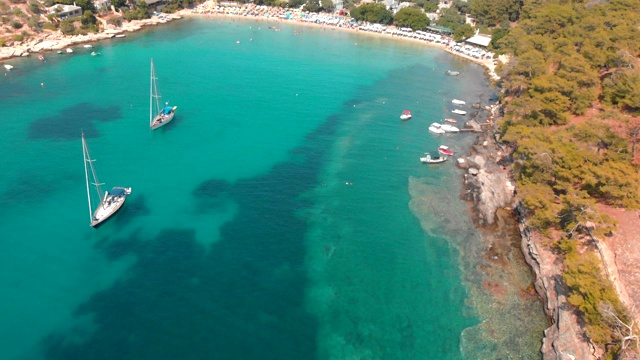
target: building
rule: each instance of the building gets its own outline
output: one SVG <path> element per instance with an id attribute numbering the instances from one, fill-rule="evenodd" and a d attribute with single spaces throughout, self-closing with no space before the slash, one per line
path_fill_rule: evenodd
<path id="1" fill-rule="evenodd" d="M 77 17 L 82 16 L 82 8 L 78 6 L 74 5 L 66 5 L 58 4 L 47 8 L 48 14 L 52 14 L 56 16 L 60 19 L 63 20 Z"/>
<path id="2" fill-rule="evenodd" d="M 466 43 L 484 48 L 487 48 L 492 39 L 492 37 L 488 35 L 481 35 L 477 30 L 475 35 L 465 40 Z"/>
<path id="3" fill-rule="evenodd" d="M 99 10 L 104 9 L 108 10 L 109 9 L 111 5 L 111 1 L 109 0 L 94 0 L 93 2 L 96 9 Z"/>

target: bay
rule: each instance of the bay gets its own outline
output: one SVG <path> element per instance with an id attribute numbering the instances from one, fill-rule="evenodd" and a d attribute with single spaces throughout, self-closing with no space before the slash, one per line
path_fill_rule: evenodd
<path id="1" fill-rule="evenodd" d="M 270 22 L 198 18 L 184 20 L 94 45 L 93 49 L 78 48 L 73 55 L 46 54 L 47 62 L 25 59 L 0 80 L 0 104 L 8 115 L 0 133 L 1 166 L 0 191 L 0 285 L 1 305 L 0 343 L 7 358 L 24 359 L 202 359 L 346 359 L 428 359 L 490 358 L 496 354 L 536 354 L 539 334 L 512 319 L 503 330 L 484 329 L 492 307 L 511 315 L 537 305 L 512 296 L 507 304 L 495 304 L 483 289 L 477 269 L 483 244 L 458 196 L 462 176 L 451 161 L 436 167 L 419 164 L 418 157 L 444 143 L 460 154 L 476 139 L 470 134 L 438 137 L 427 132 L 428 125 L 446 116 L 453 97 L 487 103 L 491 91 L 480 67 L 460 61 L 438 49 L 363 34 Z M 130 186 L 134 189 L 122 211 L 97 230 L 89 228 L 79 132 L 84 131 L 101 180 L 108 186 Z M 175 121 L 152 133 L 148 127 L 150 58 L 154 59 L 162 99 L 178 106 Z M 414 118 L 402 123 L 398 117 L 404 108 L 412 111 Z M 454 68 L 462 71 L 459 77 L 446 77 L 443 71 Z M 541 316 L 530 315 L 533 329 L 541 328 Z M 526 339 L 514 344 L 508 336 Z M 437 206 L 424 199 L 439 199 Z"/>

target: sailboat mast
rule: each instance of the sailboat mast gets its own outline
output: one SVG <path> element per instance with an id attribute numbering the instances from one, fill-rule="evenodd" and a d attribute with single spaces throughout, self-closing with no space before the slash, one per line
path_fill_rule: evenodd
<path id="1" fill-rule="evenodd" d="M 159 114 L 161 110 L 160 103 L 160 96 L 158 92 L 157 85 L 157 81 L 153 59 L 151 59 L 151 89 L 150 112 L 150 122 L 152 122 L 154 117 L 154 113 L 152 109 L 153 105 L 153 100 L 155 97 L 156 106 L 156 110 L 155 114 Z"/>
<path id="2" fill-rule="evenodd" d="M 154 68 L 153 59 L 151 59 L 151 72 L 150 91 L 150 127 L 153 121 L 153 98 L 154 78 Z"/>
<path id="3" fill-rule="evenodd" d="M 90 192 L 89 185 L 89 179 L 87 165 L 87 155 L 88 151 L 86 145 L 84 134 L 83 132 L 82 134 L 82 140 L 83 150 L 84 164 L 85 174 L 86 184 L 86 188 L 88 201 L 90 220 L 92 223 L 93 219 L 93 208 L 92 208 Z"/>
<path id="4" fill-rule="evenodd" d="M 87 157 L 87 161 L 89 164 L 89 168 L 91 171 L 91 175 L 93 179 L 97 194 L 100 201 L 101 206 L 102 205 L 103 197 L 103 193 L 100 187 L 101 183 L 100 183 L 95 170 L 93 163 L 95 160 L 91 159 L 91 158 L 88 147 L 86 143 L 83 136 L 83 142 Z"/>

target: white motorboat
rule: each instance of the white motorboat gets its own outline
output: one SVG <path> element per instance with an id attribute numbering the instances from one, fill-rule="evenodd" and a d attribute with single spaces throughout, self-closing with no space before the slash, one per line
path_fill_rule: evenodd
<path id="1" fill-rule="evenodd" d="M 466 111 L 458 109 L 454 109 L 453 111 L 452 109 L 452 113 L 460 115 L 466 115 L 467 113 Z"/>
<path id="2" fill-rule="evenodd" d="M 425 157 L 420 157 L 420 161 L 423 163 L 433 164 L 442 163 L 447 160 L 446 156 L 438 156 L 432 157 L 429 153 L 425 153 Z"/>
<path id="3" fill-rule="evenodd" d="M 453 104 L 458 105 L 465 105 L 466 103 L 466 102 L 461 100 L 455 99 L 453 99 L 452 102 Z"/>
<path id="4" fill-rule="evenodd" d="M 66 51 L 68 53 L 73 53 L 73 50 L 71 48 L 67 48 Z"/>
<path id="5" fill-rule="evenodd" d="M 408 120 L 412 118 L 412 115 L 410 111 L 408 110 L 404 110 L 400 117 L 401 120 Z"/>
<path id="6" fill-rule="evenodd" d="M 456 76 L 460 74 L 458 71 L 447 70 L 446 72 L 445 70 L 445 74 L 446 74 L 450 76 Z"/>
<path id="7" fill-rule="evenodd" d="M 441 123 L 440 128 L 446 132 L 460 132 L 460 129 L 452 125 L 448 124 L 442 124 Z"/>
<path id="8" fill-rule="evenodd" d="M 9 71 L 13 69 L 14 68 L 13 66 L 8 64 L 5 64 L 3 65 L 5 69 Z"/>
<path id="9" fill-rule="evenodd" d="M 89 44 L 87 44 L 82 47 L 86 48 L 92 48 L 93 46 Z"/>
<path id="10" fill-rule="evenodd" d="M 429 126 L 428 130 L 433 133 L 439 134 L 443 134 L 446 132 L 444 131 L 446 130 L 442 129 L 442 125 L 438 123 L 433 123 Z"/>

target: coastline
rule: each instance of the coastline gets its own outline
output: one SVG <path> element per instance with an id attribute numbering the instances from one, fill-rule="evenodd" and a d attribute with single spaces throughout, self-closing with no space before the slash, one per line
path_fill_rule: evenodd
<path id="1" fill-rule="evenodd" d="M 114 38 L 129 32 L 135 32 L 149 26 L 155 26 L 186 17 L 221 18 L 250 19 L 254 21 L 261 21 L 281 23 L 290 23 L 301 26 L 328 28 L 332 30 L 347 31 L 355 33 L 365 33 L 370 36 L 377 36 L 397 40 L 408 41 L 442 49 L 453 55 L 461 57 L 485 67 L 488 77 L 494 81 L 499 80 L 496 70 L 497 60 L 476 58 L 454 50 L 445 43 L 432 42 L 410 37 L 394 35 L 387 33 L 368 31 L 361 31 L 355 26 L 345 26 L 311 22 L 298 19 L 283 19 L 286 9 L 275 7 L 271 8 L 252 5 L 241 8 L 233 8 L 237 11 L 222 12 L 212 11 L 214 2 L 210 0 L 200 5 L 201 8 L 180 10 L 174 14 L 162 14 L 162 16 L 153 16 L 149 19 L 126 22 L 120 27 L 108 25 L 102 20 L 105 30 L 100 33 L 81 35 L 62 35 L 59 31 L 55 32 L 44 31 L 17 45 L 8 47 L 0 47 L 0 62 L 5 63 L 9 59 L 29 56 L 33 53 L 44 53 L 63 49 L 71 46 L 90 43 Z M 251 15 L 246 14 L 252 11 L 258 13 Z M 505 61 L 505 58 L 498 61 Z M 262 12 L 257 12 L 260 8 Z M 449 42 L 453 41 L 447 38 Z"/>

